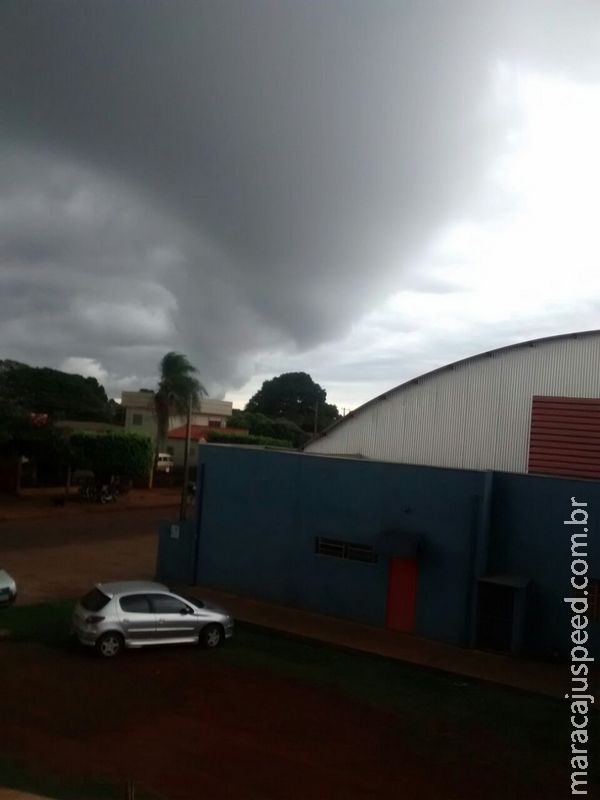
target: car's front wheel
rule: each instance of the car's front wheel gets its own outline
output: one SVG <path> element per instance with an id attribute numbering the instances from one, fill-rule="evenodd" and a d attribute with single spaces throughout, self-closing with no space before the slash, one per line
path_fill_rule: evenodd
<path id="1" fill-rule="evenodd" d="M 207 626 L 201 631 L 200 638 L 200 642 L 203 647 L 211 649 L 218 647 L 222 642 L 223 638 L 223 630 L 220 625 L 212 624 Z"/>
<path id="2" fill-rule="evenodd" d="M 107 632 L 98 639 L 95 646 L 98 654 L 105 658 L 109 658 L 114 657 L 120 653 L 124 646 L 123 638 L 119 633 L 113 632 Z"/>

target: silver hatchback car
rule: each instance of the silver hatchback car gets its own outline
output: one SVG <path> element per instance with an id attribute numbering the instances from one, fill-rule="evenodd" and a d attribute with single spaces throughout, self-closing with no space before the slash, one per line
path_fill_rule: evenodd
<path id="1" fill-rule="evenodd" d="M 150 645 L 189 643 L 199 643 L 208 648 L 216 647 L 233 635 L 234 620 L 224 609 L 171 592 L 168 587 L 160 583 L 145 581 L 128 581 L 99 584 L 79 601 L 74 610 L 72 620 L 73 631 L 82 644 L 95 647 L 102 657 L 114 657 L 125 647 L 132 648 Z"/>

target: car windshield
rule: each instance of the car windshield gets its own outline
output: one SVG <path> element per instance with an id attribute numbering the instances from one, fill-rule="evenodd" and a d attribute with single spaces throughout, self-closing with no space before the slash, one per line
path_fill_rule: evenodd
<path id="1" fill-rule="evenodd" d="M 109 602 L 110 598 L 98 589 L 96 587 L 81 599 L 81 604 L 86 610 L 95 612 L 101 610 Z"/>

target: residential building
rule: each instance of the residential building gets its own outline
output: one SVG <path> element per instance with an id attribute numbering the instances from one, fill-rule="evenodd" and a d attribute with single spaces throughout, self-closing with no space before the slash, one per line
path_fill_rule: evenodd
<path id="1" fill-rule="evenodd" d="M 154 402 L 155 395 L 153 391 L 123 391 L 122 395 L 121 404 L 125 411 L 125 431 L 139 433 L 150 437 L 154 444 L 157 436 L 157 421 Z M 225 428 L 233 409 L 232 402 L 207 398 L 201 398 L 194 408 L 192 415 L 192 425 L 209 428 Z M 169 432 L 186 425 L 186 415 L 173 414 L 169 420 Z"/>
<path id="2" fill-rule="evenodd" d="M 165 452 L 172 454 L 175 467 L 183 466 L 185 455 L 185 445 L 187 437 L 187 423 L 177 428 L 174 428 L 169 431 Z M 199 425 L 193 424 L 190 429 L 190 440 L 189 463 L 195 465 L 198 457 L 198 444 L 207 441 L 207 436 L 210 431 L 225 427 L 214 425 Z M 227 431 L 231 434 L 248 435 L 248 429 L 228 428 Z"/>

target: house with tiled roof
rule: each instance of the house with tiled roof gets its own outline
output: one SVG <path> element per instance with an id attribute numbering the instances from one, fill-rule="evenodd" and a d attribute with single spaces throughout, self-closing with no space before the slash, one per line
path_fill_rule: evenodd
<path id="1" fill-rule="evenodd" d="M 157 435 L 157 420 L 154 403 L 155 393 L 150 390 L 122 392 L 121 404 L 125 411 L 125 431 L 147 435 L 155 444 Z M 192 443 L 196 445 L 204 433 L 212 429 L 225 429 L 233 410 L 232 402 L 202 397 L 193 409 L 191 422 L 194 433 Z M 169 420 L 169 430 L 165 450 L 173 455 L 175 466 L 182 465 L 186 431 L 186 417 L 180 414 L 173 414 Z M 193 464 L 196 454 L 194 446 L 194 452 L 189 454 Z"/>
<path id="2" fill-rule="evenodd" d="M 187 435 L 187 425 L 183 425 L 169 431 L 166 452 L 172 455 L 175 467 L 180 466 L 184 464 L 184 457 L 185 443 Z M 207 441 L 210 432 L 220 428 L 225 430 L 225 426 L 209 425 L 197 425 L 193 424 L 190 429 L 190 449 L 189 456 L 191 464 L 195 464 L 197 460 L 197 445 Z M 233 428 L 227 428 L 227 433 L 234 435 L 248 435 L 249 431 L 247 429 Z"/>

